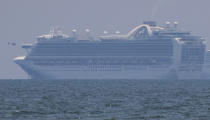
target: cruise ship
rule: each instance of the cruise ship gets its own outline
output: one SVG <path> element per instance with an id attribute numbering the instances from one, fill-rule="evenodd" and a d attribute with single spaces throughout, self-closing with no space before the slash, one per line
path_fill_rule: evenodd
<path id="1" fill-rule="evenodd" d="M 199 36 L 192 35 L 191 32 L 178 30 L 178 22 L 171 23 L 169 22 L 162 26 L 158 26 L 155 21 L 145 21 L 143 24 L 138 26 L 125 35 L 121 35 L 118 30 L 115 34 L 109 35 L 105 30 L 104 35 L 94 37 L 90 36 L 88 28 L 86 31 L 87 35 L 82 37 L 78 35 L 76 30 L 72 30 L 72 36 L 65 35 L 60 29 L 52 29 L 49 34 L 38 36 L 36 42 L 32 44 L 23 44 L 22 46 L 27 52 L 27 56 L 20 56 L 15 58 L 14 61 L 29 75 L 31 79 L 195 79 L 208 78 L 208 68 L 210 65 L 206 59 L 209 53 L 206 49 L 206 40 Z"/>

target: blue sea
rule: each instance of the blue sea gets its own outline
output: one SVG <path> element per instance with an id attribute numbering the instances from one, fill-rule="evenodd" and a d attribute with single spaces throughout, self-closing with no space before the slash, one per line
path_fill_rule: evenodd
<path id="1" fill-rule="evenodd" d="M 210 120 L 210 80 L 0 80 L 0 120 Z"/>

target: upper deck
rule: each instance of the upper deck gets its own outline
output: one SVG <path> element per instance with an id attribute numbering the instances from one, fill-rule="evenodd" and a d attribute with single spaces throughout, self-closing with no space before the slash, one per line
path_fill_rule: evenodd
<path id="1" fill-rule="evenodd" d="M 72 30 L 73 34 L 69 36 L 65 34 L 59 29 L 51 29 L 50 34 L 42 35 L 37 38 L 38 39 L 37 43 L 31 46 L 23 46 L 25 49 L 32 48 L 31 52 L 30 52 L 29 56 L 173 56 L 173 41 L 178 40 L 179 42 L 200 41 L 200 42 L 205 41 L 198 36 L 194 36 L 189 32 L 184 32 L 180 31 L 177 27 L 178 23 L 176 21 L 172 26 L 168 23 L 164 26 L 157 26 L 155 22 L 151 21 L 148 21 L 143 24 L 138 26 L 132 30 L 128 34 L 122 35 L 118 34 L 98 36 L 96 37 L 92 37 L 88 34 L 89 30 L 87 28 L 86 32 L 87 34 L 85 39 L 81 39 L 81 37 L 77 35 L 76 30 Z"/>

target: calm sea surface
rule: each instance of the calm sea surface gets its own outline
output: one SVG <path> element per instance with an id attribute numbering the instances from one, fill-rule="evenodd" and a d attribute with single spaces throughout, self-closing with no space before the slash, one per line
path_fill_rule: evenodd
<path id="1" fill-rule="evenodd" d="M 45 80 L 0 80 L 0 120 L 210 120 L 210 81 L 202 80 L 181 80 L 177 81 L 169 80 L 106 80 Z"/>

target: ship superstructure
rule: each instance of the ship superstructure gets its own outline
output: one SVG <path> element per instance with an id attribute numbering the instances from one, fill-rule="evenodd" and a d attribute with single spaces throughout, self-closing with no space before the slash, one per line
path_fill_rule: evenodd
<path id="1" fill-rule="evenodd" d="M 23 45 L 22 47 L 28 51 L 26 56 L 15 58 L 15 62 L 34 79 L 108 79 L 184 79 L 198 79 L 202 77 L 206 51 L 206 44 L 205 40 L 198 36 L 194 36 L 189 32 L 178 31 L 177 27 L 178 23 L 176 21 L 172 26 L 169 22 L 164 26 L 157 26 L 155 21 L 145 21 L 142 25 L 138 26 L 125 35 L 120 35 L 119 32 L 117 34 L 100 36 L 94 38 L 89 36 L 82 38 L 76 35 L 76 30 L 73 30 L 73 34 L 71 37 L 62 33 L 59 28 L 51 30 L 50 34 L 39 36 L 36 43 L 31 45 Z M 90 32 L 87 28 L 86 33 Z"/>

